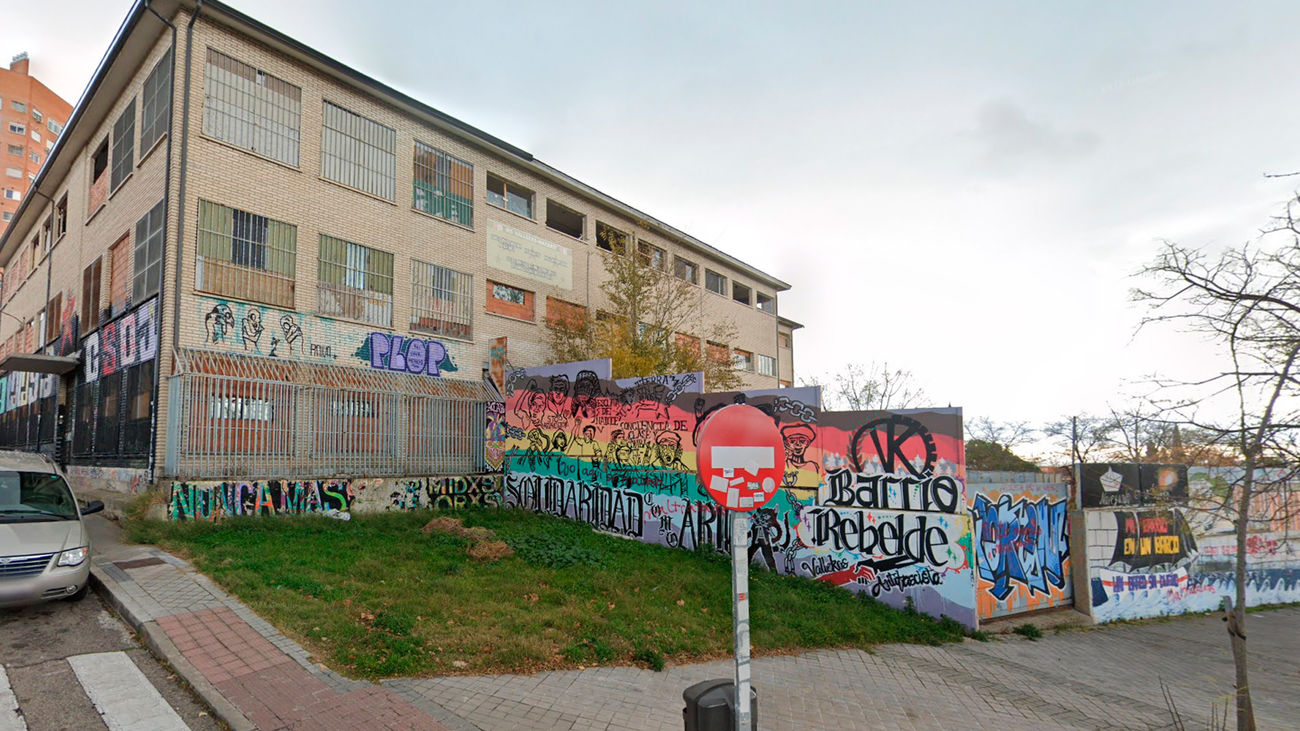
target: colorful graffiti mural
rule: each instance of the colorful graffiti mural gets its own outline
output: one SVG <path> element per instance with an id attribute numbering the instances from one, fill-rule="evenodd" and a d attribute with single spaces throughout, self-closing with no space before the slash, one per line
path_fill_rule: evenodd
<path id="1" fill-rule="evenodd" d="M 977 599 L 981 618 L 986 619 L 1052 607 L 1069 605 L 1073 603 L 1068 511 L 1069 486 L 1062 483 L 973 484 L 970 508 L 973 524 L 978 584 Z"/>
<path id="2" fill-rule="evenodd" d="M 767 413 L 781 430 L 790 467 L 776 498 L 753 515 L 750 527 L 751 557 L 773 570 L 812 577 L 872 596 L 897 608 L 910 603 L 922 612 L 951 617 L 972 628 L 976 624 L 970 521 L 966 513 L 960 410 L 841 413 L 821 413 L 817 389 L 785 389 L 781 392 L 700 394 L 697 374 L 613 381 L 598 374 L 588 363 L 507 373 L 504 505 L 584 521 L 603 531 L 669 547 L 727 551 L 731 528 L 727 513 L 712 502 L 694 474 L 698 427 L 713 411 L 732 403 L 747 403 Z"/>
<path id="3" fill-rule="evenodd" d="M 1195 468 L 1182 468 L 1189 488 L 1183 494 L 1174 493 L 1173 506 L 1162 509 L 1116 510 L 1086 509 L 1089 578 L 1092 616 L 1099 622 L 1220 609 L 1223 598 L 1235 594 L 1234 568 L 1238 549 L 1230 504 L 1233 487 L 1245 474 L 1238 468 Z M 1287 509 L 1300 498 L 1300 485 L 1285 482 L 1290 477 L 1280 470 L 1259 470 L 1254 478 L 1265 488 L 1252 502 L 1253 518 L 1246 539 L 1247 562 L 1246 595 L 1248 605 L 1300 601 L 1300 542 L 1292 531 L 1296 513 Z"/>
<path id="4" fill-rule="evenodd" d="M 168 515 L 173 521 L 202 520 L 213 521 L 239 516 L 323 514 L 353 511 L 364 512 L 391 510 L 454 509 L 475 505 L 495 507 L 501 504 L 500 484 L 497 475 L 451 475 L 443 476 L 398 478 L 299 480 L 250 480 L 195 482 L 173 482 L 168 502 Z"/>

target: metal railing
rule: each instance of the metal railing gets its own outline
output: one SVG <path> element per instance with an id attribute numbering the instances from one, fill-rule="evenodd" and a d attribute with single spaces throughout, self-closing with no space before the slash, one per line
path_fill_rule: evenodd
<path id="1" fill-rule="evenodd" d="M 369 369 L 296 362 L 268 357 L 237 355 L 188 349 L 178 355 L 179 374 L 171 377 L 166 470 L 170 476 L 195 479 L 295 479 L 487 472 L 484 450 L 487 402 L 495 397 L 483 383 Z"/>

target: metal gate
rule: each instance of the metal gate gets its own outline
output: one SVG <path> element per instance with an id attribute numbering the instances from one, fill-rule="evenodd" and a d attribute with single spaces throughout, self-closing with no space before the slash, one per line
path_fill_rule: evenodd
<path id="1" fill-rule="evenodd" d="M 487 402 L 496 397 L 484 383 L 385 371 L 186 349 L 177 356 L 178 373 L 169 379 L 168 433 L 166 468 L 170 476 L 195 479 L 429 475 L 488 471 L 483 452 Z"/>

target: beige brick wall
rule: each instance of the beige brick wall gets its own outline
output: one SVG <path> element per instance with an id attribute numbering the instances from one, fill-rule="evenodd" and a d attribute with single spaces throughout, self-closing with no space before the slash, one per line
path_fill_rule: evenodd
<path id="1" fill-rule="evenodd" d="M 486 144 L 442 129 L 397 106 L 254 41 L 204 16 L 194 27 L 186 191 L 180 199 L 180 153 L 186 33 L 178 33 L 171 139 L 174 148 L 167 239 L 159 366 L 164 381 L 155 407 L 164 423 L 167 412 L 167 377 L 173 373 L 172 345 L 277 355 L 365 368 L 369 364 L 356 353 L 374 331 L 441 341 L 456 369 L 445 377 L 478 379 L 493 338 L 509 337 L 509 360 L 516 366 L 538 365 L 548 359 L 542 324 L 547 296 L 599 308 L 599 283 L 604 275 L 594 240 L 597 219 L 648 241 L 674 255 L 682 255 L 700 265 L 700 319 L 731 319 L 741 333 L 732 346 L 758 354 L 778 356 L 776 317 L 702 289 L 705 267 L 720 272 L 732 280 L 775 298 L 777 292 L 714 257 L 538 173 L 533 165 Z M 167 33 L 159 37 L 148 59 L 135 70 L 130 86 L 83 150 L 61 187 L 69 196 L 69 230 L 42 267 L 54 266 L 51 291 L 75 298 L 80 309 L 82 271 L 124 234 L 134 235 L 135 222 L 165 195 L 167 137 L 151 151 L 136 150 L 137 168 L 98 212 L 87 212 L 93 150 L 131 99 L 139 101 L 141 85 L 171 40 Z M 204 199 L 297 226 L 295 302 L 293 308 L 274 308 L 249 298 L 210 295 L 196 290 L 196 237 L 199 201 Z M 299 165 L 292 168 L 204 135 L 205 59 L 209 47 L 302 88 Z M 319 240 L 322 233 L 394 254 L 394 302 L 391 326 L 379 326 L 317 315 Z M 327 100 L 396 130 L 396 192 L 392 202 L 325 180 L 321 173 L 322 108 Z M 468 341 L 411 332 L 411 260 L 424 261 L 470 274 L 473 278 L 473 337 Z M 418 140 L 473 164 L 474 227 L 459 225 L 413 210 L 413 146 Z M 570 250 L 573 287 L 564 289 L 487 265 L 488 227 L 497 221 Z M 535 292 L 535 320 L 530 323 L 484 311 L 488 280 Z M 535 191 L 531 220 L 487 203 L 485 193 L 488 172 Z M 5 311 L 23 319 L 40 311 L 45 302 L 44 269 L 37 269 L 14 293 Z M 546 199 L 552 199 L 585 215 L 584 237 L 573 238 L 545 226 Z M 744 373 L 747 387 L 775 387 L 777 378 Z M 222 306 L 229 309 L 233 327 L 219 328 L 211 314 Z M 166 426 L 160 426 L 155 456 L 161 464 L 166 447 Z M 0 318 L 0 340 L 9 336 L 18 324 L 13 318 Z M 109 298 L 109 268 L 104 264 L 100 308 Z M 182 29 L 189 20 L 183 11 L 173 21 Z M 292 344 L 285 336 L 296 328 L 302 333 Z M 261 323 L 246 329 L 250 313 Z"/>

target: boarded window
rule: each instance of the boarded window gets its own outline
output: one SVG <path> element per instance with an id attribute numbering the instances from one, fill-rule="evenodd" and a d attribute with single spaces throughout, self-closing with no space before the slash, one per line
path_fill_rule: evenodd
<path id="1" fill-rule="evenodd" d="M 472 336 L 472 275 L 435 265 L 412 260 L 412 287 L 411 330 L 469 340 Z"/>
<path id="2" fill-rule="evenodd" d="M 144 83 L 142 95 L 141 124 L 140 134 L 142 150 L 147 151 L 166 133 L 171 106 L 171 54 L 169 49 L 162 59 L 158 62 Z"/>
<path id="3" fill-rule="evenodd" d="M 587 311 L 586 307 L 548 296 L 546 300 L 546 316 L 548 321 L 571 326 L 580 325 L 585 318 Z"/>
<path id="4" fill-rule="evenodd" d="M 471 164 L 442 151 L 416 141 L 414 156 L 413 206 L 418 210 L 467 226 L 473 227 L 473 168 Z"/>
<path id="5" fill-rule="evenodd" d="M 322 137 L 322 177 L 388 200 L 395 199 L 395 170 L 396 130 L 326 101 L 324 105 Z"/>
<path id="6" fill-rule="evenodd" d="M 110 191 L 115 191 L 126 179 L 132 171 L 134 164 L 135 114 L 136 105 L 134 97 L 114 125 L 112 132 L 112 161 L 110 179 Z"/>
<path id="7" fill-rule="evenodd" d="M 99 306 L 101 290 L 102 266 L 102 259 L 97 259 L 83 271 L 82 298 L 80 318 L 80 327 L 83 332 L 87 332 L 96 328 L 99 323 Z"/>
<path id="8" fill-rule="evenodd" d="M 56 295 L 48 302 L 47 309 L 47 314 L 45 324 L 44 343 L 47 343 L 57 338 L 59 334 L 62 310 L 62 293 Z"/>
<path id="9" fill-rule="evenodd" d="M 393 254 L 322 234 L 320 238 L 320 256 L 318 274 L 318 306 L 320 314 L 356 320 L 385 327 L 392 327 L 394 258 Z"/>
<path id="10" fill-rule="evenodd" d="M 116 316 L 125 311 L 128 303 L 130 282 L 132 277 L 131 264 L 131 250 L 128 233 L 120 239 L 110 248 L 110 296 L 111 316 Z"/>
<path id="11" fill-rule="evenodd" d="M 301 100 L 301 88 L 209 48 L 207 58 L 203 133 L 209 136 L 238 147 L 296 167 L 299 163 Z"/>
<path id="12" fill-rule="evenodd" d="M 294 308 L 296 269 L 296 226 L 244 211 L 201 200 L 199 206 L 198 242 L 196 270 L 197 288 L 203 291 L 258 301 L 290 309 Z"/>
<path id="13" fill-rule="evenodd" d="M 487 295 L 486 308 L 488 312 L 531 321 L 535 318 L 535 312 L 534 293 L 526 290 L 488 280 L 487 285 Z"/>

